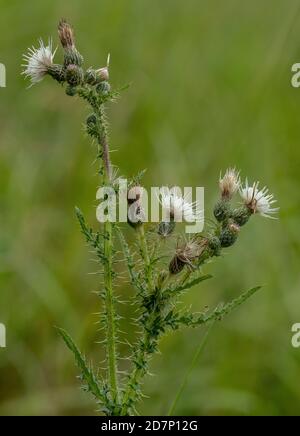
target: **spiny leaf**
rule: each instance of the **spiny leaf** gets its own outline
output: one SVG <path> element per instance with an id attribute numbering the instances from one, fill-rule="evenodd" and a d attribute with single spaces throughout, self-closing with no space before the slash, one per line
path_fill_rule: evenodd
<path id="1" fill-rule="evenodd" d="M 178 294 L 184 291 L 193 287 L 202 282 L 211 278 L 212 278 L 212 275 L 206 274 L 208 275 L 202 275 L 189 281 L 185 282 L 186 283 L 174 287 L 168 288 L 163 292 L 166 294 Z"/>
<path id="2" fill-rule="evenodd" d="M 106 394 L 101 387 L 97 379 L 92 370 L 89 366 L 71 337 L 64 329 L 57 327 L 56 328 L 58 332 L 63 339 L 68 348 L 71 350 L 74 355 L 77 364 L 81 372 L 82 379 L 87 385 L 89 390 L 97 399 L 101 401 L 106 405 L 108 401 Z"/>
<path id="3" fill-rule="evenodd" d="M 89 228 L 86 223 L 83 215 L 80 209 L 76 207 L 75 210 L 81 229 L 82 232 L 86 238 L 87 243 L 89 243 L 89 245 L 95 249 L 97 257 L 98 257 L 102 264 L 105 264 L 106 260 L 104 253 L 104 249 L 103 246 L 102 241 L 106 236 L 106 235 L 99 232 L 93 232 L 92 228 Z"/>
<path id="4" fill-rule="evenodd" d="M 136 186 L 136 185 L 140 185 L 141 181 L 144 176 L 145 172 L 146 174 L 147 169 L 144 169 L 140 171 L 139 170 L 138 174 L 133 177 L 129 184 L 129 187 Z"/>
<path id="5" fill-rule="evenodd" d="M 210 321 L 215 320 L 220 320 L 224 316 L 230 313 L 236 308 L 242 304 L 261 288 L 261 286 L 257 286 L 243 293 L 238 297 L 230 302 L 224 305 L 218 305 L 210 314 L 204 313 L 199 315 L 187 313 L 183 315 L 175 314 L 172 320 L 169 324 L 174 329 L 178 328 L 181 325 L 189 326 L 193 327 L 204 324 Z"/>

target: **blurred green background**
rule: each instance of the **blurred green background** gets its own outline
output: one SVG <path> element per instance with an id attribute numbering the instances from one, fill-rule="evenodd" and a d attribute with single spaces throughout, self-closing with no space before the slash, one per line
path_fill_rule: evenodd
<path id="1" fill-rule="evenodd" d="M 228 300 L 254 285 L 263 284 L 263 289 L 229 317 L 215 325 L 204 353 L 192 374 L 175 412 L 184 415 L 300 414 L 300 350 L 291 347 L 291 325 L 300 321 L 299 232 L 300 198 L 300 125 L 299 120 L 300 90 L 291 87 L 291 65 L 300 61 L 300 1 L 268 0 L 264 1 L 136 0 L 10 1 L 0 0 L 0 61 L 7 66 L 7 87 L 0 90 L 0 320 L 7 328 L 7 349 L 0 349 L 0 414 L 94 414 L 96 404 L 80 390 L 72 357 L 55 333 L 54 324 L 68 329 L 81 347 L 96 363 L 104 359 L 96 324 L 99 301 L 92 291 L 97 289 L 96 265 L 92 262 L 74 216 L 74 206 L 78 204 L 92 224 L 97 225 L 95 216 L 97 179 L 93 150 L 83 132 L 82 125 L 87 112 L 82 103 L 66 96 L 60 86 L 48 79 L 30 89 L 20 75 L 22 53 L 40 37 L 52 36 L 57 44 L 56 25 L 61 16 L 67 17 L 75 27 L 78 46 L 85 56 L 87 66 L 104 66 L 108 51 L 111 55 L 111 82 L 116 86 L 130 82 L 131 86 L 118 103 L 110 107 L 112 156 L 124 175 L 131 175 L 146 167 L 145 186 L 160 185 L 205 186 L 207 217 L 218 195 L 217 180 L 221 169 L 233 164 L 252 180 L 258 179 L 275 193 L 281 208 L 279 221 L 269 221 L 256 216 L 243 231 L 237 244 L 222 258 L 204 268 L 215 277 L 189 293 L 184 299 L 196 310 Z M 141 414 L 166 414 L 204 330 L 173 333 L 161 342 L 161 352 L 152 362 L 153 377 L 146 378 L 145 391 L 148 396 L 140 408 Z M 125 282 L 118 290 L 124 298 L 132 292 Z M 123 327 L 132 338 L 131 327 L 127 321 Z M 128 308 L 124 305 L 121 312 L 126 316 Z M 124 344 L 120 352 L 129 353 Z"/>

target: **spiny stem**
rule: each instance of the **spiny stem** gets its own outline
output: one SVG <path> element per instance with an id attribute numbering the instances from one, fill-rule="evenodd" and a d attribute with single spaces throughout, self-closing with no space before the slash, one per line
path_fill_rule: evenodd
<path id="1" fill-rule="evenodd" d="M 107 340 L 108 362 L 108 370 L 112 397 L 115 402 L 118 403 L 119 396 L 118 389 L 117 370 L 116 347 L 116 337 L 115 314 L 112 285 L 112 225 L 108 220 L 105 224 L 105 231 L 104 252 L 106 260 L 106 264 L 104 274 L 104 279 L 106 295 L 105 300 L 107 316 Z"/>
<path id="2" fill-rule="evenodd" d="M 141 339 L 137 348 L 138 351 L 134 357 L 134 362 L 135 366 L 128 380 L 126 389 L 124 393 L 122 403 L 121 416 L 125 416 L 129 414 L 130 409 L 135 405 L 139 392 L 139 385 L 141 380 L 147 371 L 147 366 L 148 354 L 147 350 L 149 347 L 151 338 L 149 333 L 146 330 L 142 339 Z"/>
<path id="3" fill-rule="evenodd" d="M 100 140 L 102 148 L 103 154 L 103 161 L 105 169 L 106 174 L 106 178 L 109 183 L 111 183 L 112 179 L 112 167 L 110 159 L 109 148 L 107 130 L 105 120 L 105 114 L 103 106 L 101 105 L 99 109 L 99 118 L 101 123 L 102 131 L 101 139 Z"/>
<path id="4" fill-rule="evenodd" d="M 105 299 L 107 322 L 107 336 L 108 368 L 108 374 L 112 398 L 114 402 L 118 404 L 119 400 L 118 382 L 117 373 L 118 372 L 117 365 L 116 338 L 116 328 L 115 311 L 113 295 L 112 283 L 113 269 L 112 265 L 113 261 L 112 256 L 113 247 L 112 234 L 112 222 L 106 221 L 104 225 L 104 231 L 105 235 L 104 242 L 104 253 L 106 261 L 104 265 L 104 275 Z M 100 107 L 94 108 L 99 118 L 98 126 L 99 134 L 99 144 L 102 148 L 102 156 L 104 168 L 104 172 L 103 181 L 104 185 L 112 183 L 112 174 L 107 133 L 104 110 L 102 104 Z"/>
<path id="5" fill-rule="evenodd" d="M 139 241 L 141 251 L 142 255 L 145 265 L 145 271 L 147 282 L 149 286 L 149 292 L 154 291 L 154 285 L 152 273 L 152 268 L 151 261 L 148 250 L 148 246 L 145 234 L 144 226 L 143 224 L 139 226 L 138 226 L 137 230 Z"/>

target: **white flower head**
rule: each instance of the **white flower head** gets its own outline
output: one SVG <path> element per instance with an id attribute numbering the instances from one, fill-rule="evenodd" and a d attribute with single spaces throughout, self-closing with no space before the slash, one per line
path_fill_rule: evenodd
<path id="1" fill-rule="evenodd" d="M 230 200 L 240 187 L 240 179 L 239 172 L 234 168 L 228 168 L 223 176 L 220 174 L 219 182 L 222 198 Z"/>
<path id="2" fill-rule="evenodd" d="M 198 214 L 195 212 L 197 204 L 189 202 L 187 199 L 177 193 L 172 188 L 171 190 L 167 189 L 166 191 L 162 193 L 160 200 L 162 206 L 163 214 L 163 220 L 166 221 L 170 220 L 173 221 L 180 222 L 183 220 L 187 222 L 195 222 L 198 218 Z"/>
<path id="3" fill-rule="evenodd" d="M 50 38 L 47 45 L 45 45 L 41 38 L 39 41 L 40 46 L 37 48 L 33 47 L 28 49 L 28 54 L 24 55 L 24 60 L 26 63 L 22 65 L 25 68 L 22 74 L 23 74 L 31 80 L 32 85 L 41 81 L 44 77 L 49 71 L 53 64 L 53 60 L 56 50 L 52 51 L 52 42 Z"/>
<path id="4" fill-rule="evenodd" d="M 247 207 L 253 214 L 257 213 L 265 217 L 270 218 L 274 218 L 272 215 L 276 214 L 279 210 L 279 208 L 271 207 L 276 201 L 273 194 L 269 194 L 269 191 L 267 187 L 260 189 L 258 187 L 260 182 L 256 182 L 250 187 L 246 179 L 245 186 L 240 188 L 240 194 L 244 202 Z"/>

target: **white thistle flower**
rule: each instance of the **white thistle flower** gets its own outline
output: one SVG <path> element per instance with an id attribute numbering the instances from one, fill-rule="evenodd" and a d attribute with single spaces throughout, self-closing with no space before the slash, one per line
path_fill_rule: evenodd
<path id="1" fill-rule="evenodd" d="M 231 199 L 236 192 L 237 192 L 240 187 L 240 179 L 239 172 L 234 168 L 228 168 L 223 176 L 220 174 L 219 182 L 222 198 L 229 199 Z"/>
<path id="2" fill-rule="evenodd" d="M 25 68 L 22 74 L 23 74 L 31 80 L 32 85 L 41 81 L 51 68 L 53 64 L 53 60 L 56 50 L 52 51 L 52 42 L 50 38 L 47 46 L 45 46 L 41 38 L 39 41 L 40 46 L 37 48 L 33 47 L 28 49 L 28 54 L 24 55 L 24 60 L 26 63 L 22 65 Z"/>
<path id="3" fill-rule="evenodd" d="M 246 179 L 245 186 L 240 188 L 240 194 L 245 204 L 252 213 L 258 213 L 263 216 L 269 218 L 274 218 L 272 215 L 276 214 L 279 210 L 279 208 L 275 208 L 271 206 L 276 202 L 273 194 L 269 194 L 269 191 L 267 187 L 258 190 L 259 182 L 255 182 L 252 186 L 249 186 L 248 181 Z"/>
<path id="4" fill-rule="evenodd" d="M 188 201 L 183 197 L 178 195 L 174 192 L 166 191 L 161 196 L 160 202 L 162 206 L 163 211 L 167 218 L 176 221 L 182 221 L 182 219 L 187 222 L 192 222 L 196 221 L 197 216 L 195 212 L 196 203 L 192 203 Z"/>

